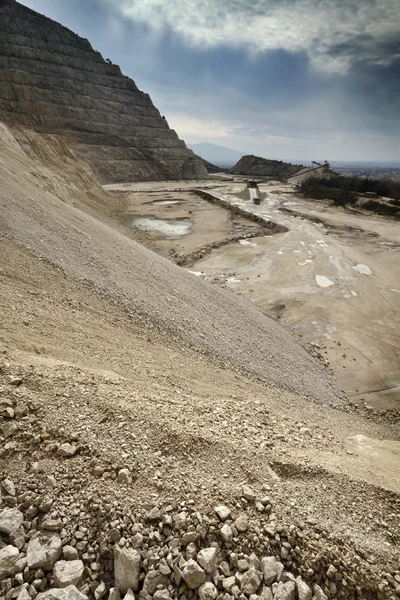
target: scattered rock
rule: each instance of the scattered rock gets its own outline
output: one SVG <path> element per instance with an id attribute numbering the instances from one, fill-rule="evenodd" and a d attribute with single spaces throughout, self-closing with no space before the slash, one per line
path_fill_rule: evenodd
<path id="1" fill-rule="evenodd" d="M 233 538 L 233 533 L 231 528 L 229 525 L 225 523 L 221 529 L 220 531 L 222 539 L 223 539 L 225 543 L 231 543 Z"/>
<path id="2" fill-rule="evenodd" d="M 65 560 L 70 561 L 77 560 L 78 558 L 78 551 L 73 547 L 68 545 L 63 547 L 63 556 Z"/>
<path id="3" fill-rule="evenodd" d="M 141 561 L 141 553 L 134 549 L 122 548 L 119 546 L 115 546 L 114 553 L 114 568 L 115 584 L 120 590 L 124 594 L 130 589 L 137 591 L 139 587 L 139 580 Z"/>
<path id="4" fill-rule="evenodd" d="M 224 521 L 228 519 L 231 515 L 231 511 L 227 506 L 223 505 L 220 505 L 215 508 L 215 512 L 221 521 Z"/>
<path id="5" fill-rule="evenodd" d="M 80 582 L 83 574 L 84 568 L 84 563 L 80 560 L 73 560 L 69 561 L 61 560 L 55 563 L 53 572 L 55 585 L 60 588 L 64 588 L 72 585 L 77 586 Z"/>
<path id="6" fill-rule="evenodd" d="M 206 582 L 206 576 L 205 572 L 196 561 L 190 558 L 185 564 L 182 570 L 182 576 L 185 581 L 190 589 L 195 589 L 199 587 Z"/>
<path id="7" fill-rule="evenodd" d="M 0 532 L 8 534 L 8 535 L 19 529 L 22 524 L 24 517 L 22 513 L 16 508 L 11 508 L 9 509 L 4 509 L 0 514 Z"/>
<path id="8" fill-rule="evenodd" d="M 262 583 L 263 575 L 260 571 L 251 568 L 245 572 L 242 577 L 241 582 L 241 587 L 242 593 L 247 595 L 256 594 Z"/>
<path id="9" fill-rule="evenodd" d="M 206 573 L 213 573 L 216 569 L 217 549 L 213 547 L 205 548 L 199 551 L 197 555 L 197 560 L 200 565 Z"/>
<path id="10" fill-rule="evenodd" d="M 198 591 L 200 599 L 201 600 L 213 600 L 217 597 L 218 593 L 217 589 L 214 584 L 210 582 L 206 582 L 200 586 Z"/>
<path id="11" fill-rule="evenodd" d="M 64 443 L 59 446 L 57 450 L 57 455 L 63 457 L 70 457 L 74 456 L 77 450 L 77 447 L 68 443 Z"/>
<path id="12" fill-rule="evenodd" d="M 58 561 L 62 554 L 62 544 L 58 535 L 54 534 L 40 534 L 30 540 L 27 550 L 27 564 L 29 568 L 42 568 L 46 570 L 52 569 L 55 563 Z"/>
<path id="13" fill-rule="evenodd" d="M 252 488 L 248 486 L 243 486 L 242 493 L 243 497 L 248 501 L 253 502 L 256 498 L 256 494 Z"/>
<path id="14" fill-rule="evenodd" d="M 295 600 L 296 592 L 296 586 L 293 581 L 289 581 L 285 583 L 280 582 L 277 587 L 274 594 L 274 600 Z"/>
<path id="15" fill-rule="evenodd" d="M 77 589 L 76 587 L 71 585 L 65 588 L 54 588 L 47 591 L 41 593 L 37 595 L 36 600 L 88 600 L 88 597 Z"/>
<path id="16" fill-rule="evenodd" d="M 312 596 L 312 591 L 310 587 L 303 581 L 301 577 L 297 577 L 296 579 L 296 583 L 298 600 L 311 600 Z"/>
<path id="17" fill-rule="evenodd" d="M 248 528 L 248 520 L 246 516 L 244 515 L 240 515 L 235 521 L 235 525 L 236 529 L 240 532 L 246 532 Z"/>
<path id="18" fill-rule="evenodd" d="M 11 479 L 4 479 L 1 484 L 6 493 L 10 495 L 11 496 L 15 496 L 16 494 L 15 486 Z"/>
<path id="19" fill-rule="evenodd" d="M 23 379 L 24 378 L 16 376 L 10 375 L 7 376 L 7 377 L 9 385 L 15 386 L 19 386 L 22 383 Z"/>
<path id="20" fill-rule="evenodd" d="M 119 483 L 127 485 L 131 484 L 132 480 L 131 474 L 127 468 L 124 468 L 119 470 L 117 479 Z"/>
<path id="21" fill-rule="evenodd" d="M 19 559 L 19 552 L 17 548 L 9 544 L 0 550 L 0 581 L 4 580 L 5 578 L 15 574 L 18 568 L 17 564 Z"/>
<path id="22" fill-rule="evenodd" d="M 17 424 L 13 422 L 7 422 L 3 423 L 2 428 L 3 435 L 7 438 L 12 436 L 17 432 L 18 428 Z"/>

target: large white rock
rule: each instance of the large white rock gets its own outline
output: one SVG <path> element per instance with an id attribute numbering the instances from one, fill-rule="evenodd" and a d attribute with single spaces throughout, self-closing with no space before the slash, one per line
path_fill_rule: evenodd
<path id="1" fill-rule="evenodd" d="M 38 594 L 35 600 L 88 600 L 87 596 L 79 591 L 75 586 L 72 585 L 65 588 L 54 588 L 45 592 Z"/>
<path id="2" fill-rule="evenodd" d="M 208 547 L 210 548 L 205 548 L 199 551 L 197 555 L 197 560 L 200 565 L 207 573 L 211 573 L 216 570 L 217 549 L 214 547 Z"/>
<path id="3" fill-rule="evenodd" d="M 18 568 L 17 563 L 19 559 L 19 552 L 17 548 L 11 545 L 9 545 L 4 548 L 0 550 L 0 581 L 16 573 Z"/>
<path id="4" fill-rule="evenodd" d="M 55 563 L 53 572 L 55 585 L 59 588 L 64 588 L 70 586 L 70 585 L 77 586 L 81 580 L 83 574 L 84 568 L 84 563 L 80 560 L 73 560 L 69 561 L 61 560 Z"/>
<path id="5" fill-rule="evenodd" d="M 182 576 L 185 581 L 190 589 L 195 589 L 199 587 L 206 582 L 206 576 L 205 572 L 196 561 L 190 558 L 185 564 L 182 570 Z"/>
<path id="6" fill-rule="evenodd" d="M 50 534 L 40 534 L 36 537 L 30 540 L 27 550 L 27 566 L 30 568 L 41 568 L 47 570 L 51 570 L 53 566 L 59 559 L 62 553 L 62 543 L 58 535 L 48 533 Z"/>
<path id="7" fill-rule="evenodd" d="M 11 508 L 9 509 L 4 509 L 0 514 L 0 532 L 8 534 L 8 535 L 19 529 L 22 524 L 24 518 L 22 513 L 16 508 Z"/>
<path id="8" fill-rule="evenodd" d="M 118 546 L 115 546 L 114 553 L 114 570 L 115 584 L 123 595 L 130 589 L 137 591 L 139 587 L 139 580 L 141 560 L 141 554 L 137 550 L 128 548 L 122 548 Z"/>

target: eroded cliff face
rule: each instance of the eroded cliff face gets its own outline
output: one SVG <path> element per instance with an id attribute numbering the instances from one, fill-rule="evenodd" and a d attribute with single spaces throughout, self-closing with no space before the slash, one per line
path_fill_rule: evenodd
<path id="1" fill-rule="evenodd" d="M 94 51 L 89 42 L 61 25 L 33 11 L 13 0 L 0 0 L 0 119 L 9 125 L 33 129 L 39 133 L 65 135 L 79 157 L 89 163 L 103 182 L 176 179 L 192 179 L 208 175 L 204 165 L 168 125 L 153 104 L 149 95 L 140 91 L 132 80 L 122 74 L 119 66 L 107 63 L 98 52 Z"/>

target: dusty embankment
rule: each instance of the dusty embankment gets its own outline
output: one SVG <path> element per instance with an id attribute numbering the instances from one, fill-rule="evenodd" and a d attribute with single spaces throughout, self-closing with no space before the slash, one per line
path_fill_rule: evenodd
<path id="1" fill-rule="evenodd" d="M 53 193 L 45 193 L 33 176 L 20 177 L 21 162 L 30 165 L 22 154 L 13 148 L 4 152 L 5 159 L 0 166 L 0 175 L 4 181 L 0 193 L 2 233 L 35 252 L 43 258 L 63 268 L 68 275 L 86 281 L 124 305 L 126 310 L 149 327 L 155 327 L 173 339 L 207 353 L 239 369 L 243 369 L 261 379 L 325 402 L 337 402 L 323 371 L 285 331 L 248 304 L 238 301 L 223 291 L 193 279 L 189 274 L 86 213 L 62 202 Z"/>
<path id="2" fill-rule="evenodd" d="M 51 598 L 102 599 L 116 586 L 124 593 L 130 587 L 144 600 L 209 600 L 226 595 L 243 600 L 293 598 L 394 598 L 399 584 L 399 510 L 398 447 L 395 427 L 302 396 L 243 374 L 243 369 L 256 373 L 263 355 L 263 378 L 275 374 L 273 361 L 282 360 L 281 375 L 301 391 L 308 385 L 328 399 L 330 392 L 322 371 L 288 336 L 286 332 L 232 294 L 205 283 L 139 246 L 72 204 L 90 210 L 69 190 L 61 202 L 53 190 L 67 174 L 52 176 L 48 164 L 46 192 L 40 186 L 41 165 L 9 147 L 1 152 L 0 333 L 1 451 L 0 456 L 1 510 L 0 591 L 7 600 L 49 599 L 48 588 Z M 221 355 L 242 347 L 244 356 L 237 354 L 223 362 Z M 104 222 L 110 218 L 109 199 L 103 199 Z M 59 587 L 65 580 L 74 584 L 61 593 Z M 126 558 L 125 569 L 118 569 L 120 555 Z M 201 345 L 202 334 L 209 336 L 209 346 Z M 299 380 L 295 372 L 300 367 L 307 375 Z M 286 358 L 279 355 L 279 345 L 284 343 Z M 229 508 L 215 513 L 221 502 Z"/>

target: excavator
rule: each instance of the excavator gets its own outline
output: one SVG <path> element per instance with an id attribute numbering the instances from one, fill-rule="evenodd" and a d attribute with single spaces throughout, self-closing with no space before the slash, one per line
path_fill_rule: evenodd
<path id="1" fill-rule="evenodd" d="M 260 195 L 258 185 L 256 180 L 252 179 L 247 181 L 247 187 L 249 188 L 250 200 L 252 200 L 254 204 L 260 204 Z"/>

